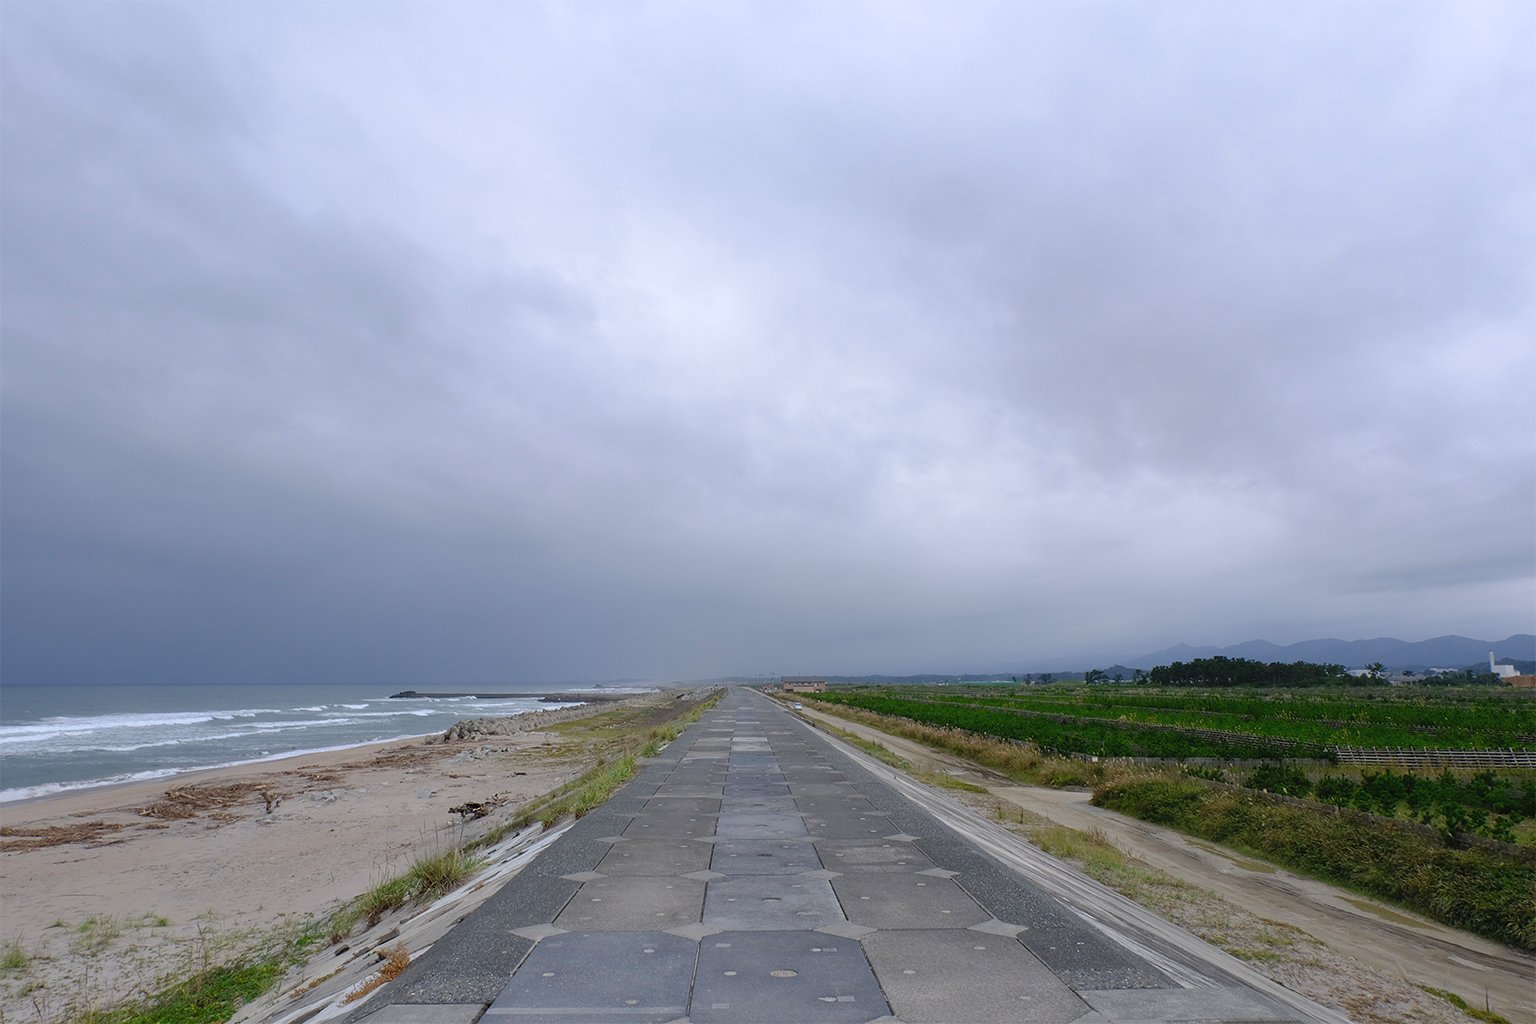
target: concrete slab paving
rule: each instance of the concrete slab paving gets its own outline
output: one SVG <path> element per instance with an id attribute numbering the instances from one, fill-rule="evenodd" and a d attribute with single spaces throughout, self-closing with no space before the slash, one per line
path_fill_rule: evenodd
<path id="1" fill-rule="evenodd" d="M 983 909 L 953 880 L 904 873 L 843 874 L 830 881 L 849 921 L 881 929 L 905 929 L 966 928 L 990 919 L 992 915 Z"/>
<path id="2" fill-rule="evenodd" d="M 697 1024 L 738 1024 L 744 1022 L 807 1024 L 814 1022 L 842 1022 L 863 1024 L 890 1012 L 867 958 L 857 942 L 807 931 L 783 932 L 725 932 L 702 941 L 689 1019 Z"/>
<path id="3" fill-rule="evenodd" d="M 830 884 L 825 880 L 800 876 L 736 876 L 710 882 L 703 909 L 703 923 L 727 930 L 809 930 L 845 920 L 845 915 Z"/>
<path id="4" fill-rule="evenodd" d="M 637 876 L 614 876 L 583 884 L 553 923 L 569 931 L 660 931 L 667 928 L 699 921 L 703 903 L 705 883 L 680 877 L 660 878 Z"/>
<path id="5" fill-rule="evenodd" d="M 736 814 L 801 814 L 796 802 L 791 796 L 728 796 L 722 803 L 721 812 Z"/>
<path id="6" fill-rule="evenodd" d="M 880 979 L 894 1015 L 908 1024 L 1067 1024 L 1083 1016 L 1090 1007 L 1018 943 L 1004 937 L 949 930 L 916 930 L 912 931 L 879 931 L 863 939 L 863 949 Z"/>
<path id="7" fill-rule="evenodd" d="M 710 869 L 726 875 L 790 875 L 821 868 L 822 864 L 815 847 L 811 843 L 779 840 L 723 840 L 713 844 Z"/>
<path id="8" fill-rule="evenodd" d="M 872 814 L 878 813 L 884 815 L 889 813 L 877 807 L 863 795 L 851 794 L 825 797 L 810 797 L 798 794 L 795 798 L 797 809 L 804 813 L 815 815 Z"/>
<path id="9" fill-rule="evenodd" d="M 933 862 L 919 849 L 908 843 L 899 843 L 882 840 L 837 840 L 819 839 L 815 844 L 824 865 L 831 869 L 849 873 L 860 872 L 871 873 L 913 873 L 934 868 Z"/>
<path id="10" fill-rule="evenodd" d="M 669 782 L 663 792 L 659 792 L 651 799 L 669 802 L 684 800 L 704 800 L 717 802 L 722 796 L 722 786 L 710 785 L 699 785 L 673 784 Z"/>
<path id="11" fill-rule="evenodd" d="M 516 972 L 495 1002 L 486 1010 L 484 1021 L 524 1024 L 566 1024 L 577 1021 L 610 1021 L 622 1024 L 659 1024 L 682 1017 L 686 1011 L 699 948 L 695 942 L 659 932 L 589 932 L 563 934 L 543 940 Z"/>
<path id="12" fill-rule="evenodd" d="M 697 773 L 689 773 L 678 784 L 705 786 L 719 790 L 722 797 L 725 778 L 723 773 L 712 773 L 708 775 Z M 669 776 L 659 788 L 658 793 L 665 793 L 672 784 Z M 718 800 L 717 798 L 705 798 Z"/>
<path id="13" fill-rule="evenodd" d="M 747 813 L 722 813 L 716 821 L 714 832 L 720 839 L 748 839 L 759 840 L 784 838 L 809 835 L 804 823 L 798 814 L 782 813 L 751 814 Z"/>
<path id="14" fill-rule="evenodd" d="M 788 783 L 777 783 L 756 781 L 746 782 L 727 781 L 724 785 L 722 795 L 727 798 L 749 796 L 782 797 L 787 798 L 791 797 Z"/>
<path id="15" fill-rule="evenodd" d="M 715 834 L 717 830 L 717 819 L 714 815 L 642 813 L 635 816 L 621 831 L 625 839 L 640 839 L 681 836 L 690 838 Z"/>
<path id="16" fill-rule="evenodd" d="M 890 832 L 891 825 L 886 815 L 872 812 L 850 813 L 816 814 L 804 813 L 804 823 L 807 831 L 812 837 L 834 839 L 876 838 Z"/>
<path id="17" fill-rule="evenodd" d="M 790 786 L 790 781 L 778 772 L 767 772 L 759 771 L 755 768 L 750 771 L 731 769 L 725 773 L 725 778 L 720 785 L 725 786 Z"/>
<path id="18" fill-rule="evenodd" d="M 692 842 L 687 837 L 674 837 L 639 839 L 611 846 L 609 854 L 599 863 L 597 870 L 609 876 L 637 875 L 642 876 L 660 876 L 683 875 L 710 867 L 711 854 L 709 845 Z"/>
<path id="19" fill-rule="evenodd" d="M 796 796 L 817 797 L 859 795 L 857 790 L 852 783 L 844 781 L 820 781 L 812 783 L 796 783 L 791 781 Z"/>

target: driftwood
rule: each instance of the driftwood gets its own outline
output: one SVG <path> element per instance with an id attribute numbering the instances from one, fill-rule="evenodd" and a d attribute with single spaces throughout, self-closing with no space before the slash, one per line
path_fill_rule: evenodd
<path id="1" fill-rule="evenodd" d="M 164 798 L 137 811 L 141 816 L 167 820 L 188 819 L 209 811 L 221 811 L 260 798 L 268 814 L 281 803 L 284 794 L 268 781 L 249 781 L 225 784 L 187 785 L 173 787 L 167 790 Z"/>
<path id="2" fill-rule="evenodd" d="M 0 827 L 0 851 L 9 852 L 44 848 L 73 843 L 98 844 L 108 835 L 127 828 L 126 824 L 101 821 L 90 821 L 66 826 L 10 826 Z"/>
<path id="3" fill-rule="evenodd" d="M 469 801 L 449 808 L 450 812 L 461 816 L 462 821 L 474 820 L 485 817 L 492 811 L 504 805 L 508 802 L 505 796 L 498 794 L 485 801 Z"/>

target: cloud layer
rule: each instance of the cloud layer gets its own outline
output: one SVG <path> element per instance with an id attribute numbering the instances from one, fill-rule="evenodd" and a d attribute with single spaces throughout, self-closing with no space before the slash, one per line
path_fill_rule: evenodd
<path id="1" fill-rule="evenodd" d="M 1536 140 L 1536 13 L 1527 5 L 498 5 L 14 5 L 5 6 L 0 114 L 0 312 L 4 333 L 4 633 L 6 681 L 516 681 L 761 672 L 1025 669 L 1045 657 L 1130 654 L 1175 642 L 1531 631 L 1536 613 Z"/>

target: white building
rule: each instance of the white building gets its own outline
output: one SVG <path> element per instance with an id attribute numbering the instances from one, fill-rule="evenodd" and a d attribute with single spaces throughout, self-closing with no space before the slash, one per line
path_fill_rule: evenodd
<path id="1" fill-rule="evenodd" d="M 1508 664 L 1496 664 L 1494 652 L 1489 651 L 1489 672 L 1502 678 L 1508 678 L 1518 674 L 1516 666 Z"/>

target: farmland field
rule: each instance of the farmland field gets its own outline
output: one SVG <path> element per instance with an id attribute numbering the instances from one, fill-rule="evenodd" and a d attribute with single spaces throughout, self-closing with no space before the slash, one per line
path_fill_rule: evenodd
<path id="1" fill-rule="evenodd" d="M 1005 738 L 1028 741 L 1054 752 L 1106 756 L 1228 759 L 1327 756 L 1331 747 L 1481 750 L 1536 749 L 1536 695 L 1506 690 L 1409 687 L 1315 691 L 1150 690 L 1146 687 L 1087 687 L 1043 687 L 1020 690 L 980 687 L 849 688 L 822 695 L 828 701 Z"/>

